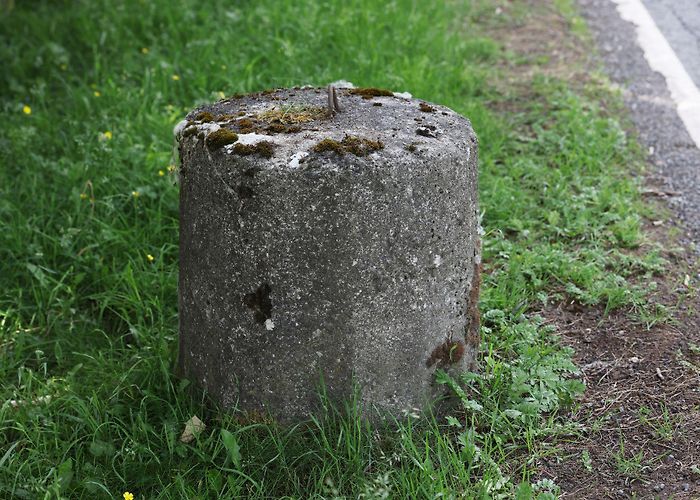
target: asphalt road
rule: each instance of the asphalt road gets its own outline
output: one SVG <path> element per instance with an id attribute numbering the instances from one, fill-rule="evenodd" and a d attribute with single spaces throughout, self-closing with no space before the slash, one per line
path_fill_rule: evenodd
<path id="1" fill-rule="evenodd" d="M 635 28 L 632 24 L 621 19 L 613 0 L 578 0 L 581 14 L 587 22 L 596 42 L 606 70 L 611 80 L 621 87 L 624 101 L 639 132 L 639 139 L 649 152 L 649 160 L 656 166 L 654 174 L 663 191 L 669 192 L 669 204 L 677 215 L 667 223 L 680 226 L 686 235 L 685 242 L 689 244 L 700 244 L 700 152 L 676 112 L 676 104 L 671 98 L 663 76 L 651 70 L 638 43 Z M 700 31 L 700 0 L 643 0 L 658 26 L 696 84 L 700 83 L 700 60 L 698 56 Z"/>
<path id="2" fill-rule="evenodd" d="M 697 87 L 700 87 L 700 0 L 641 0 L 653 18 L 657 26 L 671 46 Z"/>

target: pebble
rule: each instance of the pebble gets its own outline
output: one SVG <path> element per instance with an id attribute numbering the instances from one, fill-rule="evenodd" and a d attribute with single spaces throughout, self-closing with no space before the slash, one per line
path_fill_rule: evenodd
<path id="1" fill-rule="evenodd" d="M 683 483 L 682 486 L 682 490 L 685 492 L 689 491 L 690 488 L 690 484 L 688 483 Z"/>
<path id="2" fill-rule="evenodd" d="M 659 483 L 653 487 L 656 492 L 658 492 L 664 489 L 665 488 L 665 484 L 663 483 Z"/>

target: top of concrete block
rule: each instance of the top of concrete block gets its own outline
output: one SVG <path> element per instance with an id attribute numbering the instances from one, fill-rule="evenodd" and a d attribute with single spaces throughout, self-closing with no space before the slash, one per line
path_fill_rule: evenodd
<path id="1" fill-rule="evenodd" d="M 299 168 L 310 158 L 328 159 L 327 165 L 355 164 L 379 158 L 404 157 L 408 154 L 430 157 L 440 156 L 441 151 L 470 150 L 477 142 L 468 120 L 446 107 L 411 98 L 409 94 L 399 94 L 377 88 L 336 88 L 340 112 L 334 113 L 329 110 L 327 88 L 300 88 L 271 90 L 242 96 L 234 96 L 193 110 L 174 130 L 179 141 L 192 137 L 202 138 L 209 151 L 261 159 L 271 166 L 294 169 Z"/>

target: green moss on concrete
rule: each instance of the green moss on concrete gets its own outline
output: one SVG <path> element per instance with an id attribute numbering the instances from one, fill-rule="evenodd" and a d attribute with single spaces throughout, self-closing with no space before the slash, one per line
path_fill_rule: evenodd
<path id="1" fill-rule="evenodd" d="M 221 128 L 209 134 L 206 138 L 206 143 L 207 147 L 211 150 L 216 150 L 228 144 L 235 143 L 238 139 L 238 135 L 234 132 L 230 130 Z"/>
<path id="2" fill-rule="evenodd" d="M 233 149 L 233 153 L 242 156 L 259 155 L 265 158 L 270 158 L 273 156 L 276 145 L 269 141 L 261 141 L 254 144 L 246 144 L 236 143 Z"/>
<path id="3" fill-rule="evenodd" d="M 214 121 L 214 117 L 212 113 L 204 111 L 199 113 L 194 117 L 196 121 L 206 122 L 210 122 Z"/>
<path id="4" fill-rule="evenodd" d="M 354 95 L 360 95 L 364 99 L 370 100 L 374 97 L 383 96 L 393 96 L 393 92 L 385 89 L 370 87 L 368 88 L 359 88 L 351 89 L 349 92 Z"/>
<path id="5" fill-rule="evenodd" d="M 374 152 L 384 148 L 384 144 L 380 141 L 346 135 L 341 142 L 328 138 L 322 140 L 311 149 L 318 153 L 331 152 L 339 155 L 352 154 L 359 157 L 366 156 Z"/>
<path id="6" fill-rule="evenodd" d="M 345 150 L 341 142 L 331 139 L 327 138 L 322 140 L 318 143 L 312 148 L 313 151 L 318 153 L 329 152 L 333 152 L 340 155 L 345 155 Z"/>

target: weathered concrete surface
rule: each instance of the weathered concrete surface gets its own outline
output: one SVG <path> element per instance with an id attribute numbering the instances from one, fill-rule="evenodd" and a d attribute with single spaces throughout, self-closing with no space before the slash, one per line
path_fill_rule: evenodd
<path id="1" fill-rule="evenodd" d="M 307 417 L 318 405 L 317 390 L 321 374 L 329 396 L 338 401 L 351 395 L 353 381 L 360 386 L 363 409 L 374 407 L 400 416 L 403 410 L 422 408 L 443 389 L 433 384 L 436 368 L 465 369 L 473 366 L 478 339 L 478 290 L 480 262 L 477 187 L 477 142 L 469 121 L 446 108 L 392 96 L 365 98 L 339 89 L 340 114 L 325 117 L 326 89 L 291 89 L 229 99 L 193 111 L 178 129 L 181 156 L 180 245 L 180 370 L 227 407 L 269 414 L 286 421 Z M 340 142 L 324 144 L 365 154 L 313 151 L 320 141 L 330 138 Z M 221 146 L 219 129 L 239 131 L 237 142 Z M 263 140 L 274 144 L 253 154 L 241 155 Z M 291 126 L 291 133 L 273 133 Z"/>

